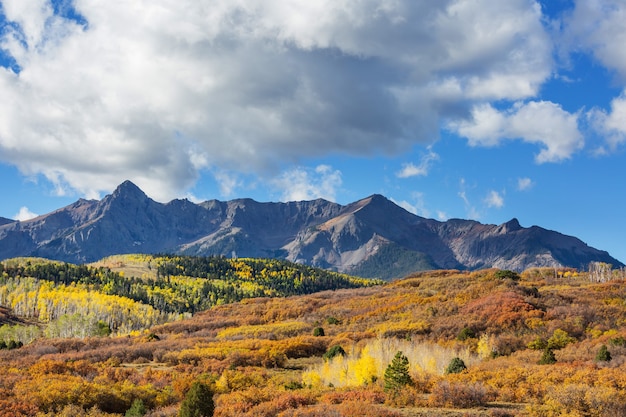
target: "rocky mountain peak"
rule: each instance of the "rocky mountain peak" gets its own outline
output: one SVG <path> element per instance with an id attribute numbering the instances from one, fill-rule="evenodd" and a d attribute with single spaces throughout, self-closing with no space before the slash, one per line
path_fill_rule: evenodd
<path id="1" fill-rule="evenodd" d="M 390 215 L 400 213 L 408 213 L 408 212 L 394 203 L 394 202 L 379 194 L 375 194 L 350 204 L 345 207 L 345 212 L 349 212 L 356 213 L 363 210 L 369 213 L 374 213 Z"/>
<path id="2" fill-rule="evenodd" d="M 517 218 L 514 218 L 509 221 L 503 224 L 499 227 L 499 231 L 502 233 L 509 233 L 517 231 L 522 229 L 522 227 L 519 222 Z"/>
<path id="3" fill-rule="evenodd" d="M 139 187 L 129 180 L 126 180 L 115 189 L 111 196 L 114 199 L 120 198 L 127 199 L 143 199 L 148 198 L 147 196 Z"/>
<path id="4" fill-rule="evenodd" d="M 127 180 L 118 186 L 113 193 L 104 197 L 99 204 L 99 209 L 100 213 L 120 210 L 125 211 L 135 211 L 141 209 L 150 203 L 159 204 L 152 200 L 137 186 L 132 182 Z"/>
<path id="5" fill-rule="evenodd" d="M 248 198 L 223 202 L 213 200 L 198 204 L 185 200 L 174 200 L 164 205 L 151 199 L 131 181 L 125 181 L 111 194 L 100 200 L 83 200 L 27 222 L 18 222 L 0 218 L 0 259 L 21 256 L 39 256 L 71 262 L 91 262 L 109 255 L 125 253 L 179 253 L 198 256 L 211 255 L 250 257 L 281 258 L 364 276 L 394 278 L 423 269 L 473 269 L 491 267 L 520 270 L 538 266 L 583 268 L 593 261 L 607 262 L 619 267 L 623 264 L 607 253 L 588 246 L 577 238 L 537 227 L 523 228 L 516 218 L 500 225 L 490 225 L 468 220 L 456 219 L 442 222 L 414 215 L 378 193 L 346 205 L 321 200 L 279 203 L 260 203 Z"/>

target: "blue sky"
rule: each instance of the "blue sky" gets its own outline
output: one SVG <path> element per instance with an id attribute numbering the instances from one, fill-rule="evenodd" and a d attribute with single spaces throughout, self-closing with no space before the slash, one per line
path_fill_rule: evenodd
<path id="1" fill-rule="evenodd" d="M 435 219 L 464 218 L 497 225 L 516 217 L 524 227 L 537 225 L 577 237 L 626 263 L 626 223 L 623 219 L 626 133 L 626 2 L 615 0 L 580 1 L 476 0 L 415 1 L 293 0 L 135 0 L 0 0 L 0 217 L 26 219 L 64 206 L 80 198 L 101 198 L 128 178 L 159 202 L 183 197 L 196 201 L 250 197 L 262 202 L 324 198 L 345 204 L 378 192 L 418 215 Z"/>

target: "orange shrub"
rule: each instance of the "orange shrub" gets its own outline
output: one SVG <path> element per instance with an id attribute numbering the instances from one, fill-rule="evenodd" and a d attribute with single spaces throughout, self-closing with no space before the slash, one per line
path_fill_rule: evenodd
<path id="1" fill-rule="evenodd" d="M 357 401 L 349 401 L 336 406 L 340 416 L 349 416 L 372 417 L 402 417 L 402 414 L 385 409 L 379 406 L 368 404 Z"/>
<path id="2" fill-rule="evenodd" d="M 0 400 L 0 417 L 33 417 L 37 415 L 38 409 L 35 405 L 28 401 L 22 401 L 6 400 L 2 399 L 4 400 Z"/>
<path id="3" fill-rule="evenodd" d="M 477 383 L 470 384 L 455 382 L 442 381 L 435 385 L 429 399 L 430 406 L 439 407 L 468 408 L 474 407 L 483 406 L 489 401 L 489 396 L 487 390 L 484 385 Z"/>
<path id="4" fill-rule="evenodd" d="M 295 409 L 316 403 L 311 397 L 295 392 L 290 392 L 288 393 L 284 393 L 269 401 L 261 403 L 250 409 L 248 413 L 249 417 L 274 417 L 278 415 L 282 412 L 289 409 Z"/>
<path id="5" fill-rule="evenodd" d="M 320 397 L 320 402 L 328 404 L 340 404 L 345 402 L 356 401 L 368 404 L 382 404 L 385 402 L 386 396 L 384 392 L 378 388 L 374 388 L 372 389 L 335 390 L 324 394 Z"/>
<path id="6" fill-rule="evenodd" d="M 476 325 L 480 326 L 482 324 L 483 330 L 498 334 L 509 329 L 518 329 L 524 327 L 527 319 L 532 318 L 543 318 L 544 312 L 524 300 L 522 296 L 515 292 L 511 291 L 500 292 L 492 293 L 471 302 L 464 307 L 462 313 L 477 317 Z"/>

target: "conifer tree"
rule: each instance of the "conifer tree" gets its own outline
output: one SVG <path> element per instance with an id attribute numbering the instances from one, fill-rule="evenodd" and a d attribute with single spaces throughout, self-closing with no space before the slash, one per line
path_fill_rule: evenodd
<path id="1" fill-rule="evenodd" d="M 541 358 L 539 362 L 540 365 L 548 365 L 553 364 L 557 362 L 556 356 L 551 348 L 546 348 L 543 353 Z"/>
<path id="2" fill-rule="evenodd" d="M 125 414 L 125 417 L 140 417 L 144 416 L 147 412 L 147 410 L 143 402 L 143 400 L 139 399 L 135 399 L 132 404 Z"/>
<path id="3" fill-rule="evenodd" d="M 467 369 L 467 368 L 464 362 L 461 358 L 457 357 L 454 357 L 450 362 L 446 368 L 445 371 L 446 374 L 453 374 L 460 373 Z"/>
<path id="4" fill-rule="evenodd" d="M 346 356 L 346 353 L 344 349 L 339 345 L 333 345 L 333 346 L 329 348 L 327 352 L 323 355 L 324 360 L 329 361 L 337 355 Z"/>
<path id="5" fill-rule="evenodd" d="M 409 363 L 408 358 L 404 355 L 402 351 L 398 351 L 395 355 L 393 360 L 387 367 L 384 374 L 384 390 L 388 392 L 396 392 L 401 388 L 412 383 L 409 373 Z"/>
<path id="6" fill-rule="evenodd" d="M 313 336 L 318 337 L 325 336 L 325 333 L 323 328 L 321 327 L 316 327 L 313 332 Z"/>
<path id="7" fill-rule="evenodd" d="M 596 355 L 596 361 L 601 362 L 606 362 L 611 361 L 612 358 L 610 353 L 606 345 L 602 345 Z"/>
<path id="8" fill-rule="evenodd" d="M 179 412 L 179 417 L 212 417 L 214 413 L 214 405 L 213 394 L 207 385 L 196 380 L 191 386 L 184 399 L 181 404 Z"/>

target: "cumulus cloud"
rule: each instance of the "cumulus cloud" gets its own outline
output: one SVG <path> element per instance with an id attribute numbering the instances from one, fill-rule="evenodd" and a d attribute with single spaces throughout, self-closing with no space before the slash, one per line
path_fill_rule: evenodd
<path id="1" fill-rule="evenodd" d="M 616 98 L 611 101 L 610 111 L 606 111 L 598 108 L 589 111 L 587 115 L 596 131 L 600 132 L 605 139 L 607 145 L 610 150 L 614 150 L 618 145 L 626 141 L 626 90 L 622 95 Z M 606 149 L 601 149 L 599 153 L 606 153 Z"/>
<path id="2" fill-rule="evenodd" d="M 557 162 L 569 158 L 584 146 L 584 138 L 578 128 L 578 114 L 571 114 L 561 108 L 559 104 L 543 101 L 533 101 L 526 103 L 517 103 L 508 110 L 499 110 L 489 104 L 481 104 L 473 107 L 471 119 L 450 124 L 450 128 L 467 138 L 471 146 L 495 146 L 506 140 L 518 139 L 531 143 L 539 144 L 543 149 L 535 156 L 536 163 Z"/>
<path id="3" fill-rule="evenodd" d="M 22 207 L 21 207 L 19 211 L 14 217 L 15 220 L 24 221 L 29 220 L 38 216 L 38 214 L 34 213 L 27 208 L 29 207 L 24 206 Z"/>
<path id="4" fill-rule="evenodd" d="M 428 175 L 428 173 L 433 163 L 439 159 L 439 155 L 429 149 L 428 153 L 422 157 L 418 165 L 411 163 L 403 164 L 402 169 L 395 174 L 400 178 L 407 178 L 415 176 L 424 176 Z"/>
<path id="5" fill-rule="evenodd" d="M 454 120 L 467 115 L 473 104 L 493 100 L 518 100 L 533 97 L 552 71 L 551 42 L 542 23 L 541 9 L 536 1 L 516 0 L 495 3 L 491 0 L 419 2 L 411 0 L 378 1 L 240 0 L 138 0 L 131 3 L 119 0 L 76 0 L 61 3 L 74 6 L 72 13 L 62 13 L 47 0 L 1 0 L 2 12 L 7 23 L 0 32 L 0 92 L 0 154 L 3 162 L 14 164 L 26 175 L 42 174 L 60 190 L 74 190 L 93 197 L 129 178 L 155 198 L 163 200 L 179 195 L 196 182 L 200 172 L 266 173 L 308 157 L 339 153 L 352 155 L 393 154 L 417 144 L 430 144 L 437 138 L 442 120 Z M 539 159 L 559 159 L 564 151 L 551 146 Z"/>
<path id="6" fill-rule="evenodd" d="M 498 192 L 494 190 L 490 190 L 488 193 L 487 197 L 485 199 L 485 203 L 486 203 L 488 207 L 495 208 L 502 208 L 504 205 L 504 199 L 501 193 Z"/>
<path id="7" fill-rule="evenodd" d="M 282 201 L 296 201 L 311 200 L 321 198 L 332 201 L 336 201 L 336 195 L 342 184 L 341 172 L 327 165 L 319 165 L 314 169 L 310 169 L 302 167 L 295 168 L 287 171 L 277 178 L 272 180 L 272 184 L 276 189 L 280 190 Z"/>
<path id="8" fill-rule="evenodd" d="M 533 187 L 534 183 L 533 182 L 530 178 L 526 177 L 522 178 L 518 178 L 517 187 L 518 191 L 524 191 L 528 190 Z"/>
<path id="9" fill-rule="evenodd" d="M 624 23 L 626 19 L 626 4 L 620 0 L 601 0 L 593 1 L 577 0 L 573 11 L 565 17 L 563 23 L 563 34 L 564 45 L 571 51 L 589 53 L 603 66 L 613 72 L 616 84 L 626 87 L 626 29 Z M 620 144 L 626 141 L 626 90 L 612 101 L 610 111 L 596 108 L 589 111 L 587 115 L 592 122 L 592 127 L 605 138 L 608 151 L 604 146 L 595 152 L 601 154 L 613 150 Z"/>
<path id="10" fill-rule="evenodd" d="M 604 66 L 616 71 L 622 83 L 626 83 L 626 39 L 626 28 L 623 24 L 626 20 L 626 4 L 621 0 L 576 0 L 574 10 L 565 17 L 563 24 L 563 33 L 564 41 L 571 50 L 582 52 L 589 52 Z"/>

